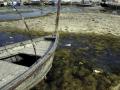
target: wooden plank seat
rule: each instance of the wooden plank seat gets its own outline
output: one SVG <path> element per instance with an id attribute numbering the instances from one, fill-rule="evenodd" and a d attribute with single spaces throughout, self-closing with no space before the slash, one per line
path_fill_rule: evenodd
<path id="1" fill-rule="evenodd" d="M 21 74 L 27 70 L 28 70 L 29 67 L 19 65 L 12 63 L 0 60 L 0 87 L 4 86 L 5 84 L 10 82 L 12 80 L 17 77 Z"/>

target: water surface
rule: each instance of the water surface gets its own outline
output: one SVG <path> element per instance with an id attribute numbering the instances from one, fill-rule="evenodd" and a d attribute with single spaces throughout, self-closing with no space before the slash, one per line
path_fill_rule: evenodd
<path id="1" fill-rule="evenodd" d="M 0 47 L 6 45 L 14 43 L 19 42 L 30 39 L 29 37 L 21 34 L 12 34 L 7 32 L 7 33 L 4 32 L 0 32 Z"/>
<path id="2" fill-rule="evenodd" d="M 35 6 L 20 6 L 22 7 L 18 7 L 18 11 L 20 11 L 22 15 L 26 18 L 36 17 L 41 16 L 47 15 L 47 14 L 56 12 L 56 8 L 58 7 L 54 6 L 39 6 L 41 7 Z M 109 11 L 104 10 L 103 8 L 99 6 L 93 7 L 81 7 L 69 5 L 70 6 L 62 6 L 61 8 L 61 12 L 65 13 L 69 12 L 74 13 L 84 13 L 82 12 L 91 13 L 89 12 L 98 13 L 98 12 L 101 13 L 114 14 L 115 14 L 115 12 L 116 12 L 117 15 L 119 12 L 118 10 L 117 13 L 115 10 L 114 13 L 112 12 L 114 11 L 109 10 Z M 4 12 L 0 12 L 0 20 L 2 21 L 7 20 L 11 20 L 20 19 L 22 18 L 18 15 L 20 14 L 15 13 L 15 12 L 14 10 L 12 14 L 12 12 L 11 13 L 7 12 L 9 13 L 6 12 L 2 13 Z M 10 9 L 10 11 L 12 11 L 11 8 L 12 9 L 11 7 Z M 8 10 L 9 12 L 9 9 L 7 9 Z"/>

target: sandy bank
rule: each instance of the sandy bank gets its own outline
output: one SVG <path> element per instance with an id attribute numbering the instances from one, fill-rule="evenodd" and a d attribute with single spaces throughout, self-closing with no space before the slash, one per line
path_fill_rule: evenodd
<path id="1" fill-rule="evenodd" d="M 60 17 L 60 22 L 59 31 L 69 32 L 80 33 L 78 32 L 85 33 L 89 33 L 93 32 L 99 34 L 106 34 L 110 33 L 115 35 L 120 36 L 120 16 L 114 15 L 105 14 L 97 13 L 62 13 Z M 28 19 L 26 20 L 31 30 L 44 31 L 50 32 L 54 31 L 55 23 L 55 14 L 51 14 L 51 15 L 41 17 L 32 19 Z M 14 28 L 25 29 L 25 27 L 22 21 L 20 20 L 18 21 L 1 22 L 0 23 L 0 28 L 6 28 L 4 27 L 10 28 Z"/>

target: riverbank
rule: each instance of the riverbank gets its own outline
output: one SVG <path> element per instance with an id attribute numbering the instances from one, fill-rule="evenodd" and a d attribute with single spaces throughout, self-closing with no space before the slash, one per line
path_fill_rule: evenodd
<path id="1" fill-rule="evenodd" d="M 119 26 L 120 20 L 120 16 L 116 15 L 105 14 L 101 13 L 96 13 L 98 14 L 94 13 L 61 13 L 60 18 L 59 28 L 59 32 L 67 32 L 71 33 L 69 32 L 76 33 L 88 33 L 105 34 L 112 34 L 118 36 L 120 36 L 120 29 L 119 31 L 120 25 Z M 49 32 L 53 32 L 55 27 L 55 14 L 48 14 L 48 15 L 36 18 L 31 19 L 27 19 L 26 21 L 30 29 L 30 30 L 39 31 Z M 15 28 L 20 30 L 25 29 L 25 26 L 21 20 L 17 20 L 19 21 L 14 21 L 0 22 L 0 30 L 6 29 L 6 30 L 10 29 L 11 31 L 14 27 Z"/>

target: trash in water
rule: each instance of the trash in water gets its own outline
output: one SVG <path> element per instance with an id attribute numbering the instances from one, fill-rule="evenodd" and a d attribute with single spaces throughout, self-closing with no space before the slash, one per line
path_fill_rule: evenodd
<path id="1" fill-rule="evenodd" d="M 71 44 L 65 44 L 66 47 L 71 47 Z"/>
<path id="2" fill-rule="evenodd" d="M 9 38 L 11 39 L 14 38 L 10 36 Z"/>

